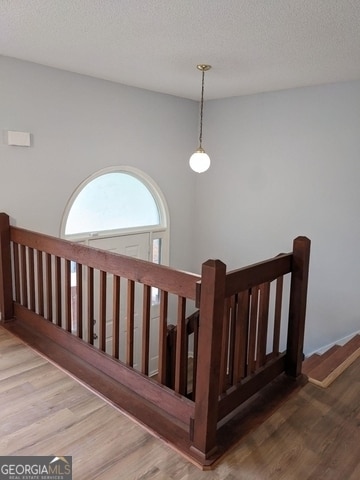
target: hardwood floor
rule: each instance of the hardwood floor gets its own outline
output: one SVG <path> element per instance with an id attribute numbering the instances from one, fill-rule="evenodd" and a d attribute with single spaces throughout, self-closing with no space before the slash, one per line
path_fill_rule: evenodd
<path id="1" fill-rule="evenodd" d="M 360 441 L 360 360 L 355 361 L 326 391 L 312 384 L 306 385 L 296 393 L 269 418 L 249 434 L 231 451 L 220 462 L 213 471 L 203 472 L 159 439 L 154 437 L 139 425 L 32 350 L 9 332 L 0 327 L 0 455 L 71 455 L 73 459 L 73 480 L 136 480 L 186 480 L 232 480 L 236 479 L 247 480 L 306 480 L 358 480 L 360 476 L 360 458 L 358 453 Z"/>

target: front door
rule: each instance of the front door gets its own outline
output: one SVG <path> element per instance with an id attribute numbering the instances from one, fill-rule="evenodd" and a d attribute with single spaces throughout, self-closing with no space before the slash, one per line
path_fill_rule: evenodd
<path id="1" fill-rule="evenodd" d="M 90 239 L 87 241 L 89 246 L 105 250 L 143 260 L 150 260 L 150 233 L 145 233 Z M 134 368 L 140 368 L 141 328 L 142 300 L 142 287 L 137 283 L 135 294 L 134 337 Z M 126 325 L 127 325 L 126 310 L 127 283 L 126 279 L 121 279 L 121 283 L 120 290 L 121 294 L 120 303 L 120 360 L 125 360 Z M 112 309 L 110 292 L 112 292 L 113 284 L 113 276 L 108 273 L 106 282 L 108 294 L 107 296 L 106 339 L 106 352 L 111 354 L 112 348 Z M 157 334 L 150 331 L 150 337 L 152 340 L 150 346 L 150 373 L 154 365 L 156 369 L 158 348 L 157 341 Z M 151 327 L 156 331 L 158 324 L 158 310 L 157 306 L 156 295 L 154 295 L 151 317 Z M 95 322 L 94 333 L 98 336 L 99 305 L 95 304 L 94 309 Z M 96 284 L 100 279 L 95 276 L 95 292 L 100 287 Z M 98 347 L 96 339 L 94 343 Z"/>

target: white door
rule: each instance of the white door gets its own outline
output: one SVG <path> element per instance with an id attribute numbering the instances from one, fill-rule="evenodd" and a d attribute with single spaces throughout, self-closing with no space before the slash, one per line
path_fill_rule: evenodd
<path id="1" fill-rule="evenodd" d="M 150 233 L 135 234 L 91 239 L 88 240 L 88 245 L 94 247 L 144 260 L 150 260 Z M 142 309 L 142 286 L 137 284 L 135 291 L 134 340 L 134 368 L 140 368 L 141 354 L 141 331 Z M 157 367 L 158 345 L 157 339 L 158 319 L 158 307 L 155 293 L 154 291 L 152 305 L 150 322 L 152 330 L 150 333 L 150 373 L 156 371 Z M 125 361 L 126 335 L 126 327 L 127 323 L 126 312 L 127 279 L 121 279 L 120 294 L 120 360 Z M 109 274 L 107 277 L 107 291 L 106 344 L 106 352 L 111 354 L 112 350 L 112 298 L 111 294 L 113 286 L 113 276 Z M 94 308 L 95 322 L 94 333 L 98 334 L 99 305 L 95 303 Z M 99 290 L 98 287 L 99 278 L 95 276 L 95 291 Z M 94 302 L 98 302 L 97 298 Z"/>

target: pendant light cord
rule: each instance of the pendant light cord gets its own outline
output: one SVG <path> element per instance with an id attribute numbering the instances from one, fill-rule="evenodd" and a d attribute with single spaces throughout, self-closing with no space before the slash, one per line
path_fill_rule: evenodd
<path id="1" fill-rule="evenodd" d="M 202 70 L 202 83 L 201 98 L 200 117 L 200 125 L 199 144 L 200 148 L 202 148 L 202 136 L 203 118 L 203 109 L 204 85 L 204 78 L 205 72 L 206 71 Z"/>

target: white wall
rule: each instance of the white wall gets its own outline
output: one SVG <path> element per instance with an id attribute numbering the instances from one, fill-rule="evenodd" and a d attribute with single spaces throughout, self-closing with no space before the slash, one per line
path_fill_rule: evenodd
<path id="1" fill-rule="evenodd" d="M 270 257 L 280 252 L 291 251 L 292 239 L 299 235 L 309 236 L 312 244 L 305 351 L 309 352 L 360 329 L 360 256 L 359 252 L 360 240 L 360 81 L 326 86 L 307 88 L 206 102 L 203 146 L 213 159 L 211 169 L 197 178 L 197 249 L 194 260 L 194 266 L 209 258 L 220 258 L 232 269 Z"/>
<path id="2" fill-rule="evenodd" d="M 192 231 L 189 227 L 194 221 L 195 175 L 188 169 L 188 159 L 195 145 L 197 136 L 197 103 L 167 95 L 163 95 L 0 56 L 0 210 L 8 213 L 19 226 L 58 236 L 61 219 L 67 201 L 78 185 L 91 174 L 103 168 L 114 165 L 131 165 L 144 171 L 159 185 L 168 203 L 171 219 L 171 265 L 189 270 L 190 250 L 192 246 Z M 6 146 L 1 134 L 8 130 L 31 132 L 33 143 L 30 148 Z"/>

